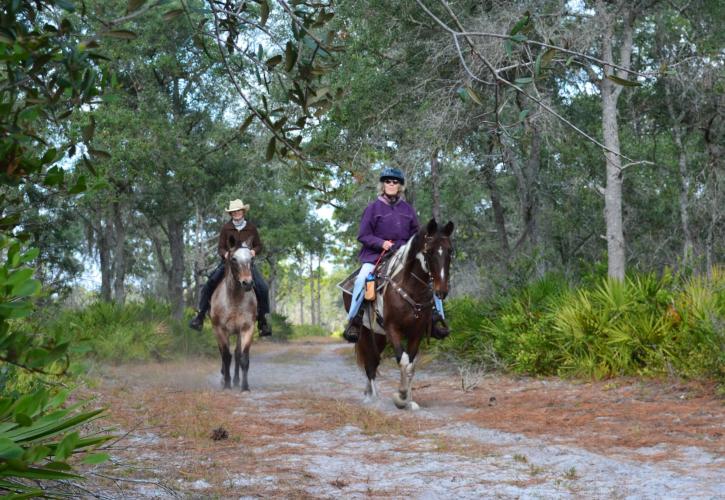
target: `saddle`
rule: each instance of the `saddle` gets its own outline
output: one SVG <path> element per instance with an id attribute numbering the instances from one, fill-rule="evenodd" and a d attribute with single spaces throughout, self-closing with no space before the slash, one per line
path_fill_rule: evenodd
<path id="1" fill-rule="evenodd" d="M 363 325 L 377 334 L 386 335 L 383 329 L 384 307 L 383 295 L 389 279 L 396 274 L 402 266 L 400 265 L 403 261 L 397 253 L 387 255 L 383 258 L 374 272 L 375 281 L 376 297 L 375 302 L 364 301 L 361 306 L 363 308 Z M 345 294 L 352 295 L 355 281 L 362 266 L 360 266 L 337 285 Z M 371 318 L 371 312 L 374 317 L 374 322 Z"/>

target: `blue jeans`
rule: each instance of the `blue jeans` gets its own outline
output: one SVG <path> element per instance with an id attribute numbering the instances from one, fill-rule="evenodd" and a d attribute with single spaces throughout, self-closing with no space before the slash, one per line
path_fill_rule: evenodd
<path id="1" fill-rule="evenodd" d="M 375 266 L 371 263 L 363 263 L 354 284 L 352 295 L 352 300 L 348 314 L 348 320 L 352 319 L 358 312 L 364 298 L 364 290 L 365 280 L 368 274 L 373 271 Z M 436 309 L 441 317 L 445 318 L 441 299 L 434 294 L 434 301 Z"/>

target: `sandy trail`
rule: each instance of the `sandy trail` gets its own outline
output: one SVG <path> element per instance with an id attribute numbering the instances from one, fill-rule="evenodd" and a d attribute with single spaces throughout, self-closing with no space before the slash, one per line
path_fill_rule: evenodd
<path id="1" fill-rule="evenodd" d="M 354 365 L 350 345 L 316 341 L 279 344 L 262 341 L 251 348 L 250 393 L 220 390 L 219 363 L 214 359 L 110 368 L 90 392 L 110 410 L 106 422 L 129 434 L 112 446 L 114 461 L 90 470 L 95 476 L 85 487 L 106 497 L 339 498 L 395 497 L 446 498 L 725 498 L 725 419 L 722 400 L 717 399 L 712 386 L 630 380 L 577 384 L 560 380 L 487 376 L 474 391 L 463 392 L 460 376 L 449 368 L 431 363 L 420 367 L 414 382 L 414 397 L 422 408 L 414 413 L 397 410 L 390 399 L 399 379 L 392 359 L 382 366 L 379 381 L 381 399 L 374 403 L 363 403 L 364 376 Z M 211 440 L 214 429 L 226 431 L 227 439 Z"/>

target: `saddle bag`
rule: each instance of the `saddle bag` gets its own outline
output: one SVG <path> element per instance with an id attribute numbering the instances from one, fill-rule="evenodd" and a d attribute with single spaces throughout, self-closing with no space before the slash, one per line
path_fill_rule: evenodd
<path id="1" fill-rule="evenodd" d="M 375 288 L 376 284 L 374 274 L 370 273 L 366 276 L 365 285 L 364 299 L 367 301 L 375 301 L 376 297 L 376 293 Z"/>

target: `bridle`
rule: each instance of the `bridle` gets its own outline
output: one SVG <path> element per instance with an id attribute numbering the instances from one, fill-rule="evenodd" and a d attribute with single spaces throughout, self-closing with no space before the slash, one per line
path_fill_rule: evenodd
<path id="1" fill-rule="evenodd" d="M 389 284 L 412 308 L 416 319 L 420 317 L 421 312 L 431 307 L 435 304 L 433 288 L 432 286 L 433 278 L 430 271 L 431 267 L 430 262 L 430 245 L 434 238 L 426 233 L 422 251 L 420 252 L 423 256 L 423 261 L 421 266 L 427 277 L 426 281 L 411 270 L 410 275 L 422 284 L 427 286 L 430 293 L 430 299 L 422 303 L 416 302 L 404 288 L 398 283 L 388 276 L 381 276 L 386 283 L 386 288 Z"/>

